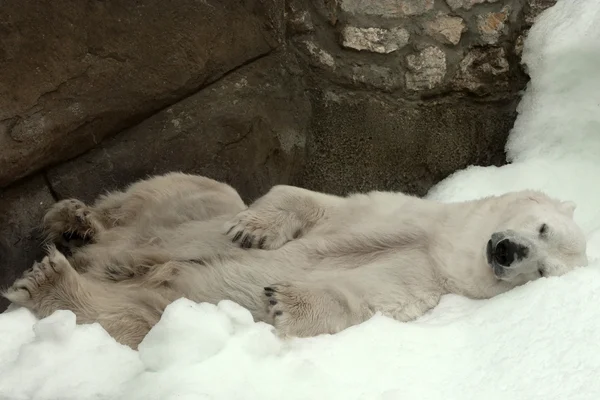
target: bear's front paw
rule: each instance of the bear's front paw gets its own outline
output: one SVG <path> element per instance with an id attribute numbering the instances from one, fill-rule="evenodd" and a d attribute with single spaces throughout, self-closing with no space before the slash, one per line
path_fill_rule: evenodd
<path id="1" fill-rule="evenodd" d="M 71 273 L 71 266 L 65 257 L 53 246 L 48 247 L 48 255 L 44 257 L 41 262 L 35 262 L 32 268 L 24 272 L 22 277 L 14 282 L 14 283 L 3 295 L 5 298 L 18 305 L 34 309 L 45 297 L 49 296 L 59 281 L 65 278 L 65 274 Z"/>
<path id="2" fill-rule="evenodd" d="M 238 243 L 243 248 L 256 248 L 270 250 L 278 249 L 286 243 L 300 236 L 302 232 L 302 223 L 293 214 L 281 211 L 267 212 L 262 212 L 252 209 L 248 209 L 239 213 L 231 220 L 226 223 L 224 229 L 225 233 L 234 243 Z"/>

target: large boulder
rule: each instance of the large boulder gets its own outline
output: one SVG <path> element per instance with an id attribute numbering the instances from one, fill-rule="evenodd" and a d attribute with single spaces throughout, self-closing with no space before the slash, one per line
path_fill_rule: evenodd
<path id="1" fill-rule="evenodd" d="M 4 0 L 0 9 L 0 188 L 43 167 L 71 158 L 95 146 L 108 136 L 187 96 L 242 64 L 268 53 L 278 45 L 280 33 L 275 16 L 280 13 L 277 2 L 256 0 L 238 1 L 212 1 L 178 0 L 174 2 L 151 0 L 136 2 L 125 0 L 100 1 L 94 0 L 72 1 Z"/>
<path id="2" fill-rule="evenodd" d="M 196 94 L 163 110 L 134 127 L 106 140 L 87 154 L 48 170 L 48 180 L 53 190 L 59 198 L 75 197 L 89 202 L 106 190 L 119 189 L 136 180 L 170 171 L 182 171 L 199 174 L 230 183 L 248 200 L 252 200 L 269 189 L 272 185 L 294 181 L 304 161 L 306 135 L 311 115 L 311 107 L 293 57 L 276 54 L 263 58 L 230 74 Z"/>

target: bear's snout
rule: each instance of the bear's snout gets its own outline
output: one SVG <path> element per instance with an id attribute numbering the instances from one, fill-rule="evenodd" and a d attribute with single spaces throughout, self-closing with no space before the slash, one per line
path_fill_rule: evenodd
<path id="1" fill-rule="evenodd" d="M 521 260 L 527 256 L 529 249 L 524 245 L 517 243 L 501 234 L 495 233 L 488 242 L 486 251 L 488 261 L 492 266 L 509 267 L 516 261 Z"/>

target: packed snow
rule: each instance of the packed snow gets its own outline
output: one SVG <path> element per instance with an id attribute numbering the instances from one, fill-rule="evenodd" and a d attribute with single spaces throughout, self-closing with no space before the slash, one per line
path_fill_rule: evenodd
<path id="1" fill-rule="evenodd" d="M 254 323 L 248 311 L 227 300 L 217 305 L 199 304 L 183 299 L 169 306 L 161 320 L 148 335 L 137 352 L 118 344 L 97 324 L 76 326 L 73 313 L 62 310 L 39 322 L 25 309 L 15 309 L 0 315 L 0 399 L 121 399 L 125 400 L 218 399 L 349 399 L 426 399 L 595 400 L 600 398 L 600 183 L 600 29 L 600 0 L 563 0 L 540 16 L 526 40 L 523 58 L 533 78 L 519 106 L 519 115 L 506 147 L 511 165 L 500 167 L 470 167 L 451 176 L 432 190 L 429 197 L 446 201 L 458 201 L 527 188 L 541 189 L 553 196 L 578 203 L 575 218 L 587 234 L 590 265 L 558 278 L 543 278 L 490 300 L 475 301 L 452 295 L 444 297 L 439 306 L 416 322 L 402 323 L 380 316 L 335 335 L 285 341 L 278 340 L 268 324 Z"/>

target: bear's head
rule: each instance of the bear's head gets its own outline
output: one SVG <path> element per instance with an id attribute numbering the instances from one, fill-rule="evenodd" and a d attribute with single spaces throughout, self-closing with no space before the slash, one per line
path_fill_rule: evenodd
<path id="1" fill-rule="evenodd" d="M 521 284 L 545 276 L 559 276 L 578 267 L 587 265 L 586 246 L 585 235 L 573 219 L 575 203 L 556 200 L 538 192 L 520 192 L 517 196 L 511 199 L 499 225 L 487 243 L 486 252 L 487 261 L 498 279 L 516 284 Z"/>

